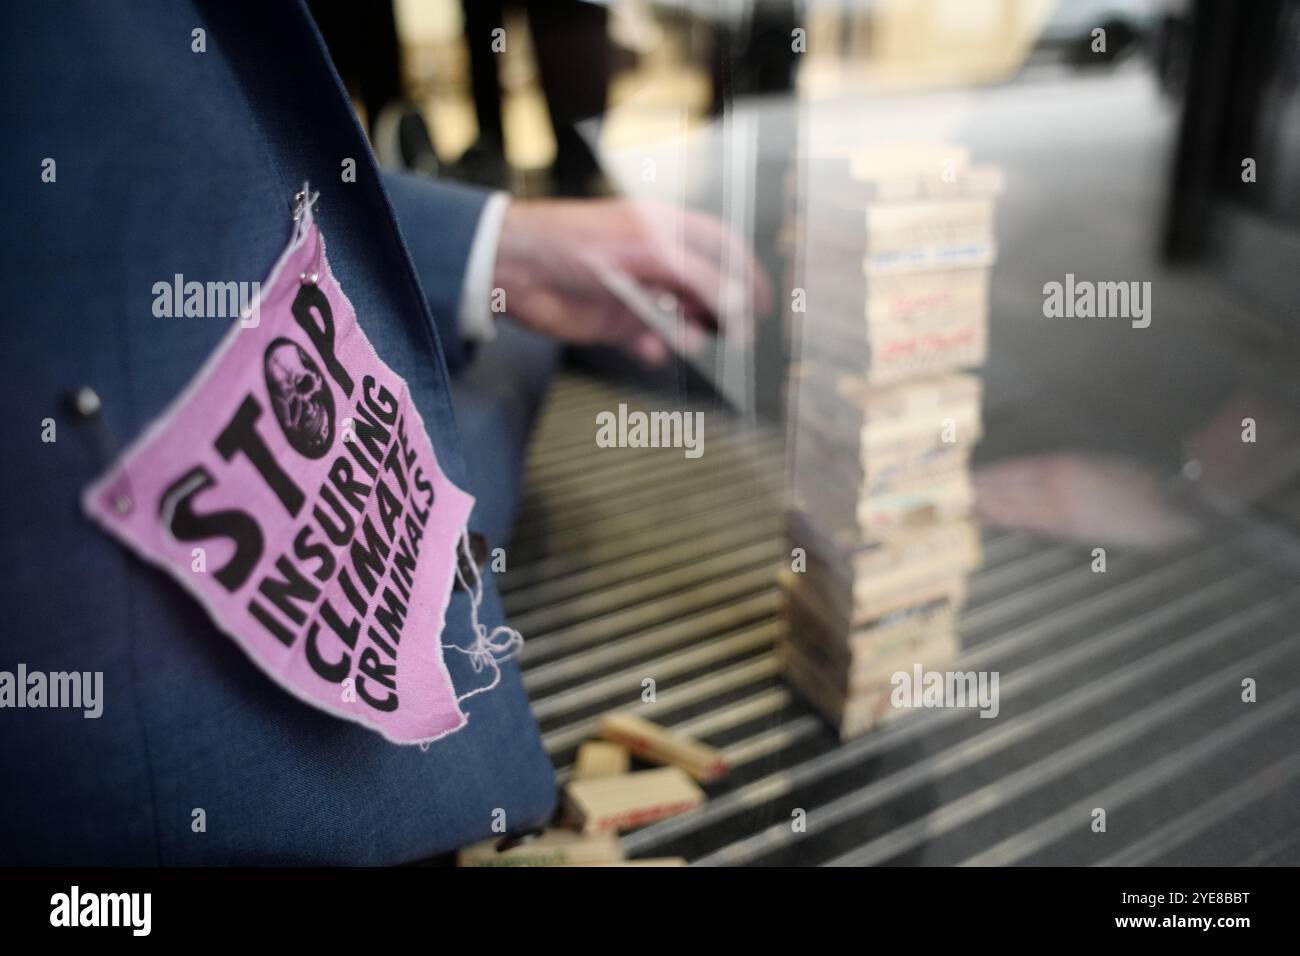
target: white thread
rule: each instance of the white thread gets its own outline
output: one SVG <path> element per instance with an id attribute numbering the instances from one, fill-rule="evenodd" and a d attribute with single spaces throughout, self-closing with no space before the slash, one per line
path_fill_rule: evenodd
<path id="1" fill-rule="evenodd" d="M 467 528 L 459 539 L 460 549 L 463 553 L 472 578 L 472 584 L 465 579 L 458 559 L 455 566 L 456 577 L 470 594 L 471 603 L 470 616 L 475 639 L 470 648 L 455 644 L 443 644 L 444 649 L 453 649 L 468 656 L 475 674 L 490 666 L 494 673 L 492 681 L 487 685 L 462 694 L 457 699 L 458 704 L 477 694 L 494 689 L 498 684 L 501 676 L 500 663 L 510 660 L 523 647 L 523 637 L 518 631 L 505 625 L 500 625 L 489 631 L 479 620 L 478 614 L 483 594 L 483 585 L 469 545 L 469 537 Z"/>

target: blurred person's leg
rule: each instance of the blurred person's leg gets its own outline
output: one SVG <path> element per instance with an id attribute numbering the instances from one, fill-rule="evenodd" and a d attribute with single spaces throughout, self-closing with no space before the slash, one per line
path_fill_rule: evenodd
<path id="1" fill-rule="evenodd" d="M 715 27 L 710 65 L 712 85 L 711 115 L 720 115 L 734 96 L 787 91 L 793 90 L 795 58 L 792 33 L 798 22 L 793 4 L 778 4 L 772 3 L 755 10 L 750 20 L 736 28 L 726 24 Z"/>
<path id="2" fill-rule="evenodd" d="M 359 4 L 309 0 L 308 5 L 344 84 L 360 101 L 365 111 L 369 130 L 373 140 L 376 120 L 385 106 L 404 96 L 401 53 L 392 2 L 382 2 Z"/>
<path id="3" fill-rule="evenodd" d="M 486 186 L 504 188 L 508 182 L 508 170 L 504 155 L 504 136 L 502 114 L 502 95 L 498 70 L 498 54 L 494 49 L 494 30 L 503 29 L 504 5 L 500 0 L 462 0 L 463 26 L 469 58 L 471 91 L 478 128 L 478 138 L 461 157 L 456 168 L 457 177 Z"/>
<path id="4" fill-rule="evenodd" d="M 579 122 L 604 114 L 613 61 L 613 51 L 608 32 L 608 11 L 605 7 L 579 0 L 536 0 L 526 3 L 540 81 L 545 95 L 556 142 L 556 155 L 553 168 L 554 192 L 558 195 L 576 196 L 589 195 L 600 166 L 591 149 L 576 127 Z"/>
<path id="5" fill-rule="evenodd" d="M 411 170 L 433 175 L 439 170 L 431 135 L 420 110 L 406 95 L 402 72 L 402 54 L 392 2 L 357 4 L 312 0 L 309 7 L 344 85 L 360 103 L 365 115 L 365 124 L 376 156 L 383 168 Z"/>

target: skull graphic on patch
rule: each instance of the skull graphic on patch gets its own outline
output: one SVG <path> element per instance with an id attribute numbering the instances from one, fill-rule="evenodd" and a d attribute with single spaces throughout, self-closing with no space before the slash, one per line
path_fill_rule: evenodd
<path id="1" fill-rule="evenodd" d="M 332 445 L 334 416 L 334 398 L 330 387 L 316 363 L 295 343 L 287 338 L 280 337 L 271 342 L 265 353 L 264 364 L 266 382 L 275 415 L 290 445 L 301 454 L 311 459 L 322 458 Z"/>

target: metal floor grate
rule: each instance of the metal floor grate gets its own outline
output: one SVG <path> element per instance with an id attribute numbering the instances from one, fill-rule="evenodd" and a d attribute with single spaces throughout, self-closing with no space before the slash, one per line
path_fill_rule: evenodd
<path id="1" fill-rule="evenodd" d="M 786 557 L 782 512 L 780 435 L 707 407 L 703 457 L 687 460 L 680 449 L 602 449 L 595 445 L 596 414 L 626 404 L 661 410 L 665 399 L 566 371 L 556 383 L 536 436 L 507 573 L 498 576 L 510 620 L 529 640 L 521 657 L 524 680 L 561 784 L 600 712 L 626 707 L 726 750 L 735 768 L 701 810 L 624 835 L 630 856 L 683 855 L 696 864 L 1215 864 L 1300 862 L 1300 578 L 1277 556 L 1277 538 L 1258 528 L 1230 526 L 1171 556 L 1111 554 L 1106 574 L 1092 573 L 1089 549 L 1010 535 L 988 535 L 962 623 L 962 669 L 1000 673 L 1001 714 L 988 721 L 971 710 L 923 710 L 845 745 L 780 681 L 773 646 L 784 626 L 775 575 Z M 1244 677 L 1258 681 L 1258 703 L 1240 701 Z M 1093 808 L 1106 809 L 1106 833 L 1092 832 Z M 646 678 L 655 680 L 655 702 L 640 702 Z M 791 826 L 796 808 L 807 814 L 804 832 Z"/>

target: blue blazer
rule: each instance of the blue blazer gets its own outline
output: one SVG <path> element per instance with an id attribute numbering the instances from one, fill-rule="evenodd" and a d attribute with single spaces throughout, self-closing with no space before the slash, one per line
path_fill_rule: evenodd
<path id="1" fill-rule="evenodd" d="M 79 511 L 78 494 L 181 391 L 227 330 L 223 320 L 153 317 L 151 286 L 178 273 L 198 280 L 262 280 L 290 237 L 292 197 L 305 179 L 322 192 L 317 216 L 330 244 L 331 264 L 381 357 L 407 381 L 447 476 L 465 488 L 465 466 L 448 389 L 448 369 L 465 358 L 454 324 L 463 268 L 483 198 L 478 192 L 403 178 L 384 183 L 310 17 L 298 3 L 33 3 L 7 9 L 0 38 L 7 75 L 0 94 L 5 141 L 0 189 L 8 225 L 2 232 L 4 383 L 9 409 L 0 439 L 4 463 L 0 568 L 4 568 L 0 671 L 103 671 L 103 716 L 86 720 L 79 710 L 0 710 L 0 863 L 390 863 L 420 858 L 489 836 L 502 813 L 510 831 L 539 825 L 553 810 L 554 780 L 514 665 L 505 666 L 501 687 L 467 701 L 468 727 L 421 752 L 310 708 L 276 687 L 176 584 L 92 527 Z M 98 420 L 78 419 L 65 398 L 84 385 L 103 399 Z M 445 639 L 468 645 L 467 597 L 455 594 Z M 484 681 L 456 654 L 447 661 L 460 691 Z M 498 624 L 503 613 L 489 577 L 484 621 Z M 56 442 L 41 441 L 46 419 L 56 421 Z M 356 182 L 343 182 L 343 162 L 355 159 Z M 194 30 L 203 30 L 207 52 L 193 52 Z M 55 181 L 42 180 L 46 158 L 54 160 Z"/>

